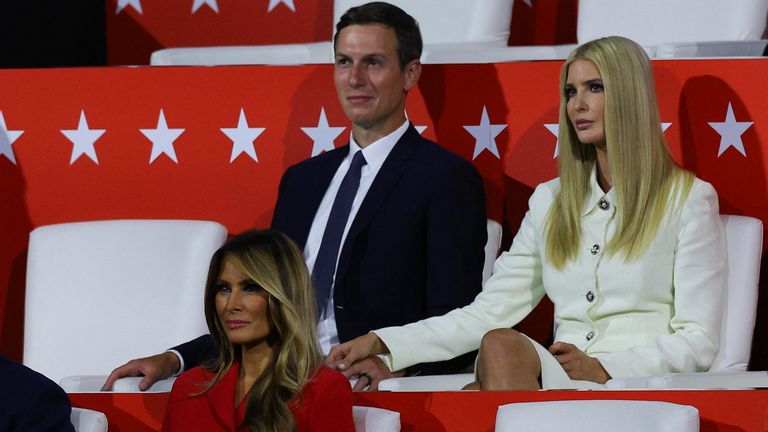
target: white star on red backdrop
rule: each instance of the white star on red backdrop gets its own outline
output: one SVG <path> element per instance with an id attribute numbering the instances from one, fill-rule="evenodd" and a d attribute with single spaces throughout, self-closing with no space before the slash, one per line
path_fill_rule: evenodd
<path id="1" fill-rule="evenodd" d="M 141 0 L 118 0 L 117 4 L 117 8 L 115 14 L 120 13 L 125 7 L 129 6 L 133 7 L 139 14 L 143 14 L 141 4 Z"/>
<path id="2" fill-rule="evenodd" d="M 268 11 L 269 12 L 271 12 L 275 7 L 281 3 L 285 4 L 291 11 L 295 12 L 295 8 L 294 1 L 292 0 L 269 0 Z"/>
<path id="3" fill-rule="evenodd" d="M 234 161 L 240 154 L 245 153 L 258 163 L 258 158 L 255 151 L 254 142 L 261 134 L 266 129 L 259 127 L 251 128 L 248 124 L 243 108 L 241 108 L 239 116 L 238 124 L 236 128 L 221 128 L 220 130 L 232 140 L 232 150 L 230 159 L 230 163 Z"/>
<path id="4" fill-rule="evenodd" d="M 99 163 L 95 149 L 94 144 L 104 133 L 105 129 L 90 129 L 83 109 L 81 112 L 78 125 L 76 130 L 61 130 L 61 133 L 67 137 L 73 144 L 70 162 L 71 166 L 78 158 L 84 154 L 97 164 Z"/>
<path id="5" fill-rule="evenodd" d="M 178 165 L 178 162 L 173 143 L 185 130 L 181 128 L 169 129 L 165 118 L 163 109 L 161 109 L 158 119 L 157 127 L 154 129 L 140 129 L 141 133 L 145 135 L 152 143 L 152 148 L 149 163 L 153 163 L 161 154 L 165 154 Z"/>
<path id="6" fill-rule="evenodd" d="M 489 118 L 486 107 L 484 105 L 479 125 L 466 125 L 462 126 L 476 139 L 473 155 L 473 160 L 478 157 L 483 150 L 487 150 L 493 154 L 496 158 L 500 158 L 499 152 L 496 144 L 495 139 L 507 126 L 506 124 L 491 124 Z"/>
<path id="7" fill-rule="evenodd" d="M 192 11 L 191 13 L 194 14 L 198 9 L 204 5 L 208 5 L 214 12 L 219 13 L 218 4 L 217 5 L 217 0 L 193 0 Z"/>
<path id="8" fill-rule="evenodd" d="M 555 147 L 553 155 L 553 159 L 558 157 L 559 153 L 559 123 L 555 123 L 551 124 L 543 124 L 544 127 L 552 134 L 556 137 L 556 140 Z"/>
<path id="9" fill-rule="evenodd" d="M 313 140 L 312 157 L 313 157 L 319 154 L 323 151 L 329 151 L 335 149 L 334 141 L 347 127 L 330 127 L 323 107 L 321 107 L 321 111 L 319 117 L 317 127 L 301 127 L 301 130 Z"/>
<path id="10" fill-rule="evenodd" d="M 0 155 L 3 155 L 7 158 L 14 164 L 16 164 L 15 156 L 12 147 L 13 143 L 23 134 L 24 130 L 16 130 L 12 131 L 8 129 L 2 111 L 0 111 Z"/>
<path id="11" fill-rule="evenodd" d="M 737 122 L 733 110 L 732 105 L 729 101 L 727 110 L 726 117 L 724 122 L 708 122 L 709 126 L 713 128 L 721 137 L 720 143 L 717 156 L 720 157 L 729 147 L 733 147 L 744 156 L 747 156 L 741 136 L 754 122 Z"/>

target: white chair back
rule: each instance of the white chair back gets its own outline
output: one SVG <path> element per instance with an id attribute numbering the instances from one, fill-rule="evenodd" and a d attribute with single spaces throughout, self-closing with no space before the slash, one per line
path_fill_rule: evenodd
<path id="1" fill-rule="evenodd" d="M 478 1 L 456 0 L 388 0 L 387 2 L 401 8 L 418 21 L 424 44 L 436 44 L 477 43 L 493 46 L 506 46 L 509 38 L 513 0 L 486 0 Z M 346 11 L 352 7 L 362 5 L 369 0 L 334 0 L 333 24 L 334 30 L 331 34 L 335 34 L 335 25 Z"/>
<path id="2" fill-rule="evenodd" d="M 401 431 L 400 416 L 398 412 L 378 408 L 361 406 L 353 406 L 353 419 L 356 432 L 397 432 Z"/>
<path id="3" fill-rule="evenodd" d="M 762 252 L 763 226 L 759 219 L 745 216 L 720 215 L 726 238 L 728 261 L 728 282 L 724 303 L 724 315 L 721 330 L 720 349 L 709 371 L 746 371 L 750 356 L 757 309 L 758 285 Z"/>
<path id="4" fill-rule="evenodd" d="M 578 0 L 577 40 L 582 43 L 605 36 L 618 35 L 625 36 L 644 46 L 652 46 L 666 43 L 710 41 L 760 40 L 766 27 L 766 18 L 768 14 L 768 2 L 764 0 L 737 0 L 733 1 L 711 0 Z"/>
<path id="5" fill-rule="evenodd" d="M 129 359 L 156 353 L 173 345 L 207 332 L 203 309 L 203 292 L 211 255 L 226 239 L 226 229 L 216 222 L 164 220 L 117 220 L 53 225 L 36 228 L 31 234 L 28 255 L 25 316 L 24 363 L 56 382 L 69 375 L 104 375 Z"/>
<path id="6" fill-rule="evenodd" d="M 493 266 L 498 256 L 502 238 L 502 227 L 500 223 L 488 218 L 487 223 L 487 240 L 484 251 L 485 251 L 485 259 L 483 271 L 483 285 L 492 274 Z"/>
<path id="7" fill-rule="evenodd" d="M 699 412 L 695 407 L 664 402 L 619 400 L 571 400 L 563 401 L 516 403 L 500 406 L 497 413 L 495 432 L 506 432 L 532 431 L 543 432 L 560 432 L 565 429 L 574 432 L 645 432 L 649 431 L 660 432 L 699 432 Z"/>
<path id="8" fill-rule="evenodd" d="M 102 412 L 80 408 L 72 408 L 70 419 L 76 432 L 107 432 L 108 428 L 108 424 L 107 417 Z"/>

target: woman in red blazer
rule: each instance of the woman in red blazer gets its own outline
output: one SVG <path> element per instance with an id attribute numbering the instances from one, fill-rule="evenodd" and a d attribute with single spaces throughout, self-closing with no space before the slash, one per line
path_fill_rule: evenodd
<path id="1" fill-rule="evenodd" d="M 330 431 L 353 432 L 351 387 L 347 379 L 339 373 L 322 366 L 315 330 L 315 303 L 309 275 L 300 251 L 285 235 L 273 230 L 247 232 L 231 239 L 214 254 L 211 263 L 205 293 L 205 311 L 208 327 L 219 349 L 218 358 L 209 364 L 191 369 L 180 376 L 174 385 L 167 408 L 164 423 L 164 431 Z"/>

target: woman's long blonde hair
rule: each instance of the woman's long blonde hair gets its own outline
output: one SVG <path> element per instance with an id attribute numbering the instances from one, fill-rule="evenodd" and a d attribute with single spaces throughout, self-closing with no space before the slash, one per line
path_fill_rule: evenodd
<path id="1" fill-rule="evenodd" d="M 273 325 L 273 333 L 270 337 L 275 345 L 275 355 L 272 363 L 255 383 L 248 393 L 244 425 L 253 431 L 296 431 L 296 425 L 288 403 L 295 397 L 300 396 L 301 389 L 322 362 L 315 329 L 315 302 L 309 274 L 301 253 L 296 245 L 284 234 L 273 230 L 246 232 L 230 239 L 214 254 L 210 264 L 205 293 L 205 311 L 208 328 L 219 350 L 219 358 L 204 366 L 216 374 L 201 393 L 206 392 L 222 379 L 234 362 L 241 360 L 241 348 L 230 343 L 216 311 L 215 299 L 220 271 L 225 260 L 268 292 L 268 315 Z"/>
<path id="2" fill-rule="evenodd" d="M 570 66 L 574 60 L 580 59 L 592 62 L 600 73 L 604 87 L 605 104 L 603 121 L 610 173 L 616 193 L 617 207 L 617 218 L 615 234 L 606 247 L 606 254 L 622 253 L 627 262 L 638 258 L 654 238 L 666 213 L 684 200 L 693 182 L 693 175 L 679 167 L 672 159 L 661 129 L 654 82 L 649 60 L 643 48 L 629 39 L 614 36 L 591 41 L 575 49 L 569 56 L 561 69 L 560 80 L 561 97 L 559 120 L 560 153 L 559 158 L 560 189 L 548 213 L 545 226 L 547 257 L 556 268 L 562 269 L 567 262 L 576 258 L 581 234 L 581 219 L 585 203 L 590 191 L 590 176 L 596 165 L 596 150 L 593 145 L 580 143 L 567 113 L 567 98 L 564 91 Z"/>

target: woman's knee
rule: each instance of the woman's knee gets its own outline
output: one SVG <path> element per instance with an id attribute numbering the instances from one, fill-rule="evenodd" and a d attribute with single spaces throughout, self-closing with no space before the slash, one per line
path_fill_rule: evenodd
<path id="1" fill-rule="evenodd" d="M 513 329 L 504 328 L 502 329 L 495 329 L 488 332 L 482 338 L 481 343 L 480 352 L 489 354 L 496 353 L 515 353 L 526 348 L 530 343 L 525 336 Z"/>

